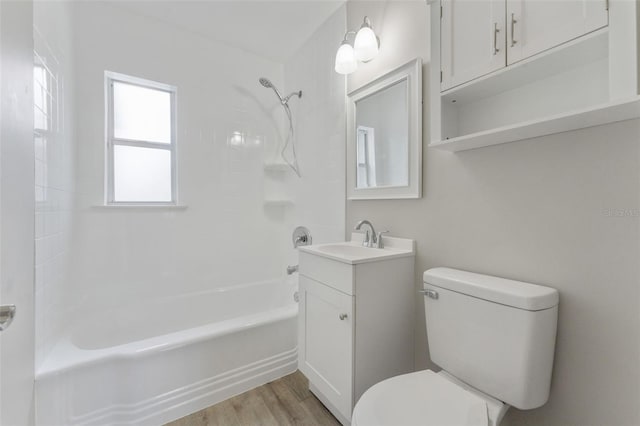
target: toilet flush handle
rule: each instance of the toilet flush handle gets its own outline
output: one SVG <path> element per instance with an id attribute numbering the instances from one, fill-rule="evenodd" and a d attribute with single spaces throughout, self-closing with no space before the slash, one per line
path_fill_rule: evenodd
<path id="1" fill-rule="evenodd" d="M 438 292 L 432 289 L 422 289 L 424 290 L 419 290 L 419 292 L 424 294 L 425 296 L 430 298 L 436 300 L 440 297 L 439 296 Z"/>

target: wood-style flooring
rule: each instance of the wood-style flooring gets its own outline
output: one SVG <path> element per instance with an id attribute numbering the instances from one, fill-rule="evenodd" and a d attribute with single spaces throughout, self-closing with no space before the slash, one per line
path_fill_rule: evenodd
<path id="1" fill-rule="evenodd" d="M 293 425 L 316 426 L 340 426 L 340 424 L 313 394 L 308 389 L 308 381 L 302 373 L 296 372 L 264 385 L 172 422 L 166 426 L 286 426 Z"/>

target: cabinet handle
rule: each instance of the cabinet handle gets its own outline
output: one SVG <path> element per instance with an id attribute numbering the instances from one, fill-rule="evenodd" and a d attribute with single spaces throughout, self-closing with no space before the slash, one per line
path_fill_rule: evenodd
<path id="1" fill-rule="evenodd" d="M 500 31 L 498 28 L 498 23 L 494 23 L 494 28 L 493 47 L 494 50 L 493 54 L 495 55 L 500 51 L 498 47 L 497 40 L 497 36 Z"/>
<path id="2" fill-rule="evenodd" d="M 348 315 L 345 313 L 343 313 L 339 315 L 339 319 L 342 320 L 344 320 L 348 318 Z"/>
<path id="3" fill-rule="evenodd" d="M 511 13 L 511 47 L 514 47 L 517 42 L 514 37 L 515 24 L 519 21 L 515 20 L 514 13 Z"/>

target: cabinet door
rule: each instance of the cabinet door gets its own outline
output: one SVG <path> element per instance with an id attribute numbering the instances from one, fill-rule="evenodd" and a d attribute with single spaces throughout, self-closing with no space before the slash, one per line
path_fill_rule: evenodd
<path id="1" fill-rule="evenodd" d="M 353 353 L 352 325 L 353 297 L 300 275 L 299 348 L 299 368 L 311 382 L 347 419 L 351 418 L 352 403 Z"/>
<path id="2" fill-rule="evenodd" d="M 441 90 L 445 90 L 497 70 L 506 66 L 505 0 L 442 0 L 441 35 L 441 57 L 442 77 Z"/>
<path id="3" fill-rule="evenodd" d="M 579 37 L 608 25 L 607 0 L 507 0 L 507 54 L 508 64 L 512 64 L 526 58 Z"/>

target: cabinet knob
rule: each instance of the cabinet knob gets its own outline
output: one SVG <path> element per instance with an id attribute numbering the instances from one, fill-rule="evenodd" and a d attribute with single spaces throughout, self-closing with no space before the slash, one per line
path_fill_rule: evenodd
<path id="1" fill-rule="evenodd" d="M 342 320 L 344 320 L 348 318 L 348 315 L 345 313 L 343 313 L 339 315 L 339 319 Z"/>

